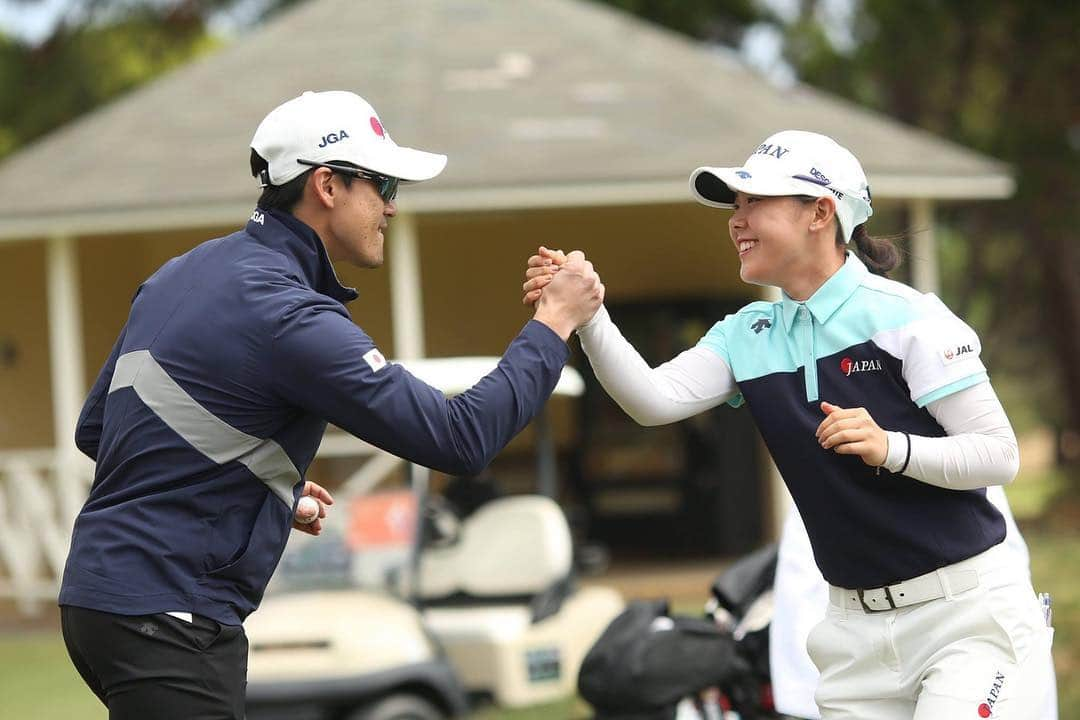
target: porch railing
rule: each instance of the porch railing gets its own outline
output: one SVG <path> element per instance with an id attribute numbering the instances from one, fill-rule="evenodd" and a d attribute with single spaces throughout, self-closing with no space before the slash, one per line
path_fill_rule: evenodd
<path id="1" fill-rule="evenodd" d="M 36 615 L 56 600 L 69 546 L 74 520 L 86 499 L 93 477 L 93 462 L 77 452 L 62 452 L 52 448 L 0 451 L 0 598 L 14 600 L 18 611 L 26 616 Z M 342 432 L 327 432 L 316 456 L 326 458 L 369 458 L 338 487 L 334 496 L 340 501 L 369 492 L 401 466 L 402 460 Z"/>

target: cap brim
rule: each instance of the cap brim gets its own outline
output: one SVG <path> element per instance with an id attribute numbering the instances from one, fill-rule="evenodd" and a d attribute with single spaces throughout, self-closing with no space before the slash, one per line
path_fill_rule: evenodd
<path id="1" fill-rule="evenodd" d="M 417 182 L 432 179 L 441 173 L 447 164 L 447 156 L 405 147 L 393 145 L 387 147 L 388 151 L 377 158 L 370 158 L 362 165 L 366 168 L 375 172 L 409 182 Z"/>
<path id="2" fill-rule="evenodd" d="M 828 189 L 809 182 L 791 178 L 755 174 L 742 167 L 719 168 L 715 167 L 701 167 L 693 171 L 689 180 L 691 193 L 699 203 L 709 206 L 729 209 L 733 207 L 737 192 L 763 197 L 800 195 L 823 196 L 828 193 Z"/>

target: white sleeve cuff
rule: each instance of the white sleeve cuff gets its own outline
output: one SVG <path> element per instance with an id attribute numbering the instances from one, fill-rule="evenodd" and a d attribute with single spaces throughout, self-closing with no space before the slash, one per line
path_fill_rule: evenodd
<path id="1" fill-rule="evenodd" d="M 948 435 L 942 437 L 912 436 L 909 462 L 904 475 L 929 484 L 954 490 L 967 490 L 1010 483 L 1016 475 L 1019 465 L 1019 453 L 1016 439 L 1007 417 L 989 382 L 983 382 L 931 402 L 926 408 Z M 904 433 L 888 432 L 889 444 L 886 466 L 891 472 L 900 472 L 906 451 Z"/>
<path id="2" fill-rule="evenodd" d="M 893 431 L 887 431 L 888 452 L 883 466 L 889 471 L 894 473 L 899 472 L 903 466 L 909 450 L 908 447 L 909 439 L 903 432 Z"/>

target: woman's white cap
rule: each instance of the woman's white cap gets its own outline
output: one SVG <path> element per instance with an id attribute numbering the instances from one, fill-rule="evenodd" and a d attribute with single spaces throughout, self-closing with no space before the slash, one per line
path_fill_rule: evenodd
<path id="1" fill-rule="evenodd" d="M 850 242 L 854 228 L 865 221 L 873 214 L 870 191 L 864 171 L 856 157 L 830 137 L 806 131 L 786 130 L 772 135 L 759 145 L 741 167 L 700 167 L 690 175 L 690 191 L 700 203 L 713 207 L 732 208 L 736 191 L 757 196 L 787 196 L 800 195 L 835 198 L 837 216 L 846 241 Z"/>
<path id="2" fill-rule="evenodd" d="M 420 181 L 435 178 L 444 168 L 448 159 L 444 155 L 398 146 L 386 131 L 373 107 L 357 94 L 345 91 L 307 92 L 273 109 L 258 126 L 250 145 L 268 164 L 268 178 L 260 178 L 266 184 L 279 186 L 309 170 L 310 166 L 296 161 L 303 160 L 317 163 L 335 161 L 346 161 L 373 172 L 407 181 Z"/>

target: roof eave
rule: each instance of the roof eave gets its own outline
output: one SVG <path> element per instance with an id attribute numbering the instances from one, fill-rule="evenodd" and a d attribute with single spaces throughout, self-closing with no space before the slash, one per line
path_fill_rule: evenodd
<path id="1" fill-rule="evenodd" d="M 676 180 L 539 185 L 491 186 L 440 189 L 435 186 L 411 189 L 398 203 L 401 212 L 414 213 L 458 212 L 691 202 L 686 180 Z M 0 217 L 0 242 L 59 236 L 75 236 L 167 231 L 180 229 L 235 226 L 253 207 L 253 199 L 174 206 L 121 208 Z M 875 173 L 873 190 L 875 200 L 933 199 L 943 201 L 1007 199 L 1016 191 L 1014 179 L 1006 173 L 971 176 L 918 176 Z"/>

